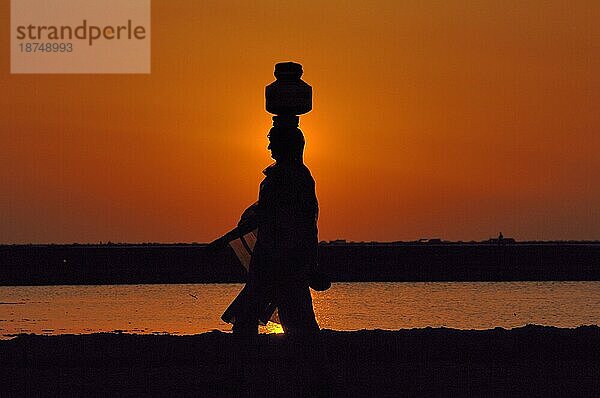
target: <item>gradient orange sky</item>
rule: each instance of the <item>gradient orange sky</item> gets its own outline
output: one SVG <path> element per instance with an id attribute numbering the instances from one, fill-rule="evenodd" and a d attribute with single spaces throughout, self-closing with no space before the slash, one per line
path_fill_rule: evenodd
<path id="1" fill-rule="evenodd" d="M 11 75 L 9 55 L 9 1 L 0 2 L 0 242 L 208 242 L 234 226 L 244 208 L 256 199 L 262 170 L 271 162 L 266 147 L 271 118 L 264 109 L 264 86 L 273 80 L 274 63 L 291 59 L 304 64 L 304 79 L 314 88 L 314 110 L 300 120 L 307 142 L 305 160 L 315 177 L 320 205 L 320 239 L 379 240 L 412 240 L 428 236 L 456 240 L 486 239 L 501 232 L 519 239 L 600 239 L 600 1 L 432 1 L 216 1 L 152 0 L 152 73 L 148 75 Z"/>

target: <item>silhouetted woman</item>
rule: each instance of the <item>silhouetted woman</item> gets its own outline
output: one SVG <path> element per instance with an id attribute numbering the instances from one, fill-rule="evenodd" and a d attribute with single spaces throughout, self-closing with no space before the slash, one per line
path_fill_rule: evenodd
<path id="1" fill-rule="evenodd" d="M 298 128 L 276 126 L 269 131 L 269 150 L 276 163 L 264 170 L 265 177 L 260 186 L 258 203 L 245 212 L 242 223 L 255 223 L 258 229 L 256 243 L 251 259 L 246 287 L 246 297 L 234 306 L 235 318 L 233 330 L 235 334 L 253 335 L 258 333 L 258 322 L 261 314 L 269 303 L 277 307 L 281 323 L 286 334 L 316 334 L 319 330 L 313 309 L 309 286 L 310 277 L 317 263 L 317 228 L 318 206 L 315 190 L 315 184 L 309 170 L 303 163 L 304 137 Z"/>

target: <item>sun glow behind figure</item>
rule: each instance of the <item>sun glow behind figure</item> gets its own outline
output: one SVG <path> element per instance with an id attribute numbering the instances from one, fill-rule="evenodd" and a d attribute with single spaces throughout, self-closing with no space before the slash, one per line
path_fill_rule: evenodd
<path id="1" fill-rule="evenodd" d="M 265 326 L 260 326 L 260 329 L 259 327 L 261 333 L 276 334 L 280 334 L 284 333 L 284 331 L 281 324 L 269 321 Z"/>

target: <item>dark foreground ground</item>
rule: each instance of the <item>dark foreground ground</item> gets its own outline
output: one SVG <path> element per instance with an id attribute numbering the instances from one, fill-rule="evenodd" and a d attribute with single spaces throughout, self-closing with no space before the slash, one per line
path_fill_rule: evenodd
<path id="1" fill-rule="evenodd" d="M 332 372 L 331 380 L 340 396 L 448 396 L 600 396 L 600 328 L 595 326 L 567 329 L 533 326 L 509 330 L 464 331 L 449 329 L 416 329 L 412 330 L 341 332 L 326 330 L 322 332 Z M 19 395 L 89 396 L 93 395 L 216 396 L 242 397 L 247 393 L 244 380 L 236 366 L 241 359 L 230 333 L 213 332 L 194 336 L 151 336 L 116 334 L 45 336 L 23 335 L 8 341 L 0 341 L 0 396 Z M 286 337 L 282 335 L 261 335 L 257 343 L 260 360 L 254 362 L 254 382 L 266 387 L 270 396 L 288 396 L 297 371 L 290 371 L 297 363 L 291 355 Z"/>

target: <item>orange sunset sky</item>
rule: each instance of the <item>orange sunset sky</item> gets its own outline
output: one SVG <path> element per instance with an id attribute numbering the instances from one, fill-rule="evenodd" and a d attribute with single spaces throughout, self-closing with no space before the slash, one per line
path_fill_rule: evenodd
<path id="1" fill-rule="evenodd" d="M 300 119 L 307 142 L 305 160 L 315 177 L 320 205 L 320 239 L 377 240 L 412 240 L 429 236 L 455 240 L 481 240 L 502 233 L 520 239 L 600 239 L 600 1 L 585 1 L 257 1 L 214 1 L 152 0 L 152 71 L 151 75 L 11 75 L 9 53 L 10 30 L 9 1 L 0 2 L 0 243 L 49 242 L 206 242 L 233 227 L 244 208 L 256 199 L 262 170 L 271 162 L 266 146 L 271 119 L 264 109 L 264 86 L 272 81 L 275 62 L 293 60 L 304 64 L 304 78 L 314 89 L 314 110 Z"/>

